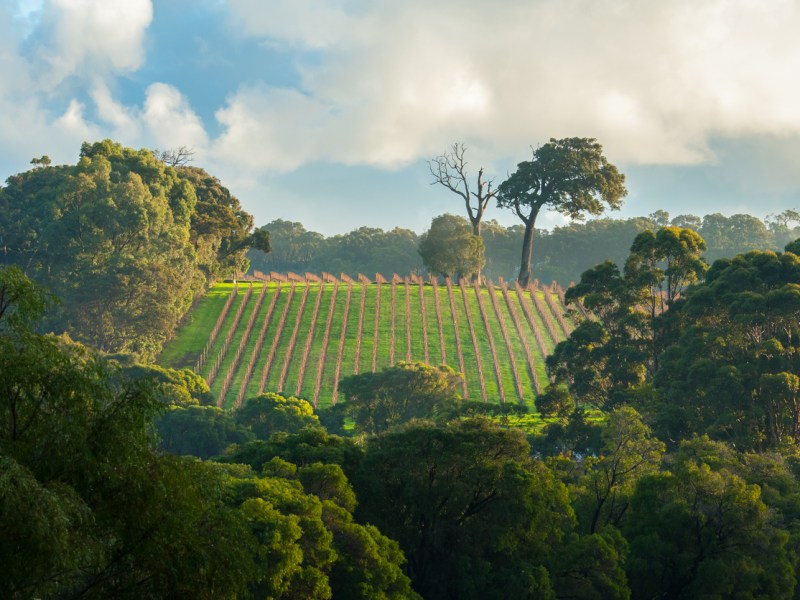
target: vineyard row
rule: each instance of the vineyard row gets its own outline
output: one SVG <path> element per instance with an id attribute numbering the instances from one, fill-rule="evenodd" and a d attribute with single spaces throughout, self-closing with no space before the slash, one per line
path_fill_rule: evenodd
<path id="1" fill-rule="evenodd" d="M 444 286 L 419 278 L 343 281 L 330 277 L 309 282 L 298 277 L 275 281 L 242 283 L 230 287 L 230 295 L 211 321 L 191 324 L 198 347 L 190 349 L 170 366 L 192 366 L 208 380 L 220 407 L 238 406 L 247 398 L 269 390 L 304 397 L 319 407 L 339 400 L 338 381 L 348 375 L 378 370 L 401 360 L 443 363 L 464 374 L 463 397 L 491 402 L 519 402 L 529 405 L 546 384 L 544 357 L 574 329 L 575 319 L 585 318 L 585 313 L 566 311 L 562 290 L 554 287 L 524 289 L 506 284 L 480 286 L 447 280 Z M 173 343 L 181 343 L 181 336 L 191 333 L 182 329 Z M 216 294 L 217 307 L 223 302 L 218 290 Z"/>

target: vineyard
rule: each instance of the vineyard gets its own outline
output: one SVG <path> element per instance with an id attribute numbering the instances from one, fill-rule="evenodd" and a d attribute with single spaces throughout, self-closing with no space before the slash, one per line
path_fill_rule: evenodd
<path id="1" fill-rule="evenodd" d="M 160 363 L 176 368 L 190 367 L 206 378 L 220 407 L 240 406 L 245 398 L 272 390 L 303 397 L 322 408 L 338 400 L 337 381 L 351 374 L 379 370 L 402 360 L 446 364 L 464 374 L 463 395 L 466 399 L 493 402 L 518 402 L 530 405 L 547 380 L 543 360 L 573 328 L 572 314 L 564 307 L 563 290 L 557 286 L 523 288 L 503 282 L 481 286 L 463 281 L 439 283 L 417 277 L 386 279 L 378 275 L 375 280 L 291 275 L 287 277 L 274 274 L 268 280 L 216 284 L 200 301 L 174 339 L 164 350 Z"/>

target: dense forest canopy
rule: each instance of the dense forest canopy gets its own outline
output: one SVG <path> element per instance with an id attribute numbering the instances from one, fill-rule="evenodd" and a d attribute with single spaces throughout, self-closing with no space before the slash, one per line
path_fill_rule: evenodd
<path id="1" fill-rule="evenodd" d="M 49 160 L 36 159 L 34 169 L 10 177 L 0 192 L 0 264 L 18 264 L 31 278 L 49 288 L 61 301 L 56 310 L 49 312 L 46 328 L 69 332 L 79 340 L 106 351 L 135 352 L 146 358 L 154 357 L 198 294 L 205 290 L 209 281 L 230 276 L 247 267 L 245 252 L 253 243 L 268 251 L 268 239 L 262 234 L 256 239 L 252 233 L 252 217 L 241 209 L 240 203 L 217 179 L 195 166 L 170 167 L 149 150 L 132 150 L 109 140 L 82 146 L 77 165 L 51 166 Z"/>

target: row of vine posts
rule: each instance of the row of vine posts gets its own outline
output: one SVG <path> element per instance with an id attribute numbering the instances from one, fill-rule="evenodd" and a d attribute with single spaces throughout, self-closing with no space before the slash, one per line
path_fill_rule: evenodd
<path id="1" fill-rule="evenodd" d="M 397 287 L 402 284 L 405 289 L 405 331 L 406 361 L 412 358 L 411 285 L 418 285 L 423 352 L 426 363 L 430 356 L 424 286 L 432 286 L 441 360 L 446 364 L 445 319 L 439 296 L 439 281 L 434 277 L 411 276 L 403 278 L 395 274 L 390 280 L 377 273 L 373 280 L 360 273 L 356 281 L 343 273 L 338 277 L 331 274 L 262 273 L 256 270 L 250 281 L 239 281 L 226 301 L 195 366 L 212 385 L 224 362 L 228 365 L 219 393 L 218 405 L 224 405 L 243 362 L 245 349 L 252 347 L 235 396 L 234 405 L 239 406 L 243 403 L 255 369 L 264 350 L 269 326 L 276 321 L 260 377 L 257 393 L 263 393 L 270 375 L 273 371 L 282 333 L 286 329 L 292 301 L 298 285 L 303 288 L 278 379 L 280 390 L 284 388 L 293 358 L 301 360 L 293 392 L 301 394 L 308 369 L 308 360 L 316 334 L 324 283 L 334 284 L 322 336 L 322 348 L 313 373 L 313 405 L 318 406 L 330 338 L 338 339 L 334 385 L 331 400 L 335 405 L 338 398 L 338 389 L 354 286 L 360 287 L 361 293 L 356 296 L 359 308 L 353 373 L 358 373 L 361 360 L 361 342 L 364 324 L 367 284 L 376 284 L 371 364 L 373 372 L 377 368 L 383 284 L 390 284 L 390 364 L 394 358 Z M 482 401 L 488 401 L 486 374 L 478 343 L 486 333 L 499 402 L 506 402 L 501 365 L 506 363 L 506 352 L 501 358 L 491 324 L 496 323 L 505 346 L 515 394 L 521 402 L 525 396 L 524 380 L 512 348 L 512 336 L 518 338 L 526 359 L 528 376 L 534 393 L 541 393 L 543 385 L 535 367 L 535 352 L 527 341 L 526 330 L 533 332 L 540 356 L 547 356 L 556 341 L 569 335 L 574 325 L 564 315 L 564 290 L 556 283 L 541 287 L 536 279 L 526 290 L 514 281 L 517 303 L 512 300 L 508 283 L 500 279 L 496 287 L 492 282 L 485 282 L 490 300 L 489 309 L 483 302 L 480 283 L 474 281 L 468 288 L 466 280 L 445 279 L 459 371 L 466 374 L 468 368 L 477 374 Z M 267 285 L 262 286 L 232 359 L 226 357 L 252 293 L 254 281 L 277 282 L 254 342 L 251 338 L 266 295 Z M 303 314 L 311 286 L 319 283 L 309 328 L 302 346 L 302 356 L 294 357 Z M 331 332 L 337 293 L 341 285 L 347 288 L 341 331 Z M 467 330 L 474 349 L 474 365 L 466 365 L 461 326 Z M 230 321 L 225 332 L 225 341 L 218 347 L 212 365 L 203 369 L 226 321 Z M 232 319 L 228 317 L 239 293 L 240 285 L 248 285 Z M 282 311 L 276 310 L 278 295 L 288 287 L 287 298 Z M 475 321 L 468 294 L 471 287 L 480 319 Z M 454 283 L 459 286 L 463 307 L 456 302 Z M 577 305 L 579 318 L 590 318 L 584 307 Z M 467 382 L 462 380 L 463 397 L 468 398 Z M 541 332 L 544 327 L 551 341 L 549 345 Z M 510 316 L 511 326 L 504 313 Z"/>

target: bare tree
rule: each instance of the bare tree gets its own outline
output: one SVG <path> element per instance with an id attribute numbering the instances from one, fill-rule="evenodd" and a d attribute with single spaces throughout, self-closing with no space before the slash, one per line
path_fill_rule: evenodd
<path id="1" fill-rule="evenodd" d="M 157 158 L 166 164 L 175 168 L 185 166 L 190 162 L 194 160 L 194 150 L 186 146 L 181 146 L 176 149 L 172 149 L 164 151 L 155 150 L 153 153 Z"/>
<path id="2" fill-rule="evenodd" d="M 461 197 L 464 201 L 469 219 L 475 236 L 481 237 L 481 227 L 484 215 L 490 200 L 496 196 L 496 190 L 492 189 L 493 179 L 484 180 L 484 170 L 482 166 L 478 171 L 475 190 L 470 188 L 469 177 L 467 169 L 468 164 L 465 157 L 467 148 L 463 143 L 456 142 L 452 144 L 450 148 L 441 155 L 427 161 L 433 180 L 431 185 L 439 184 Z M 481 281 L 481 274 L 480 269 L 477 274 L 477 279 Z"/>

